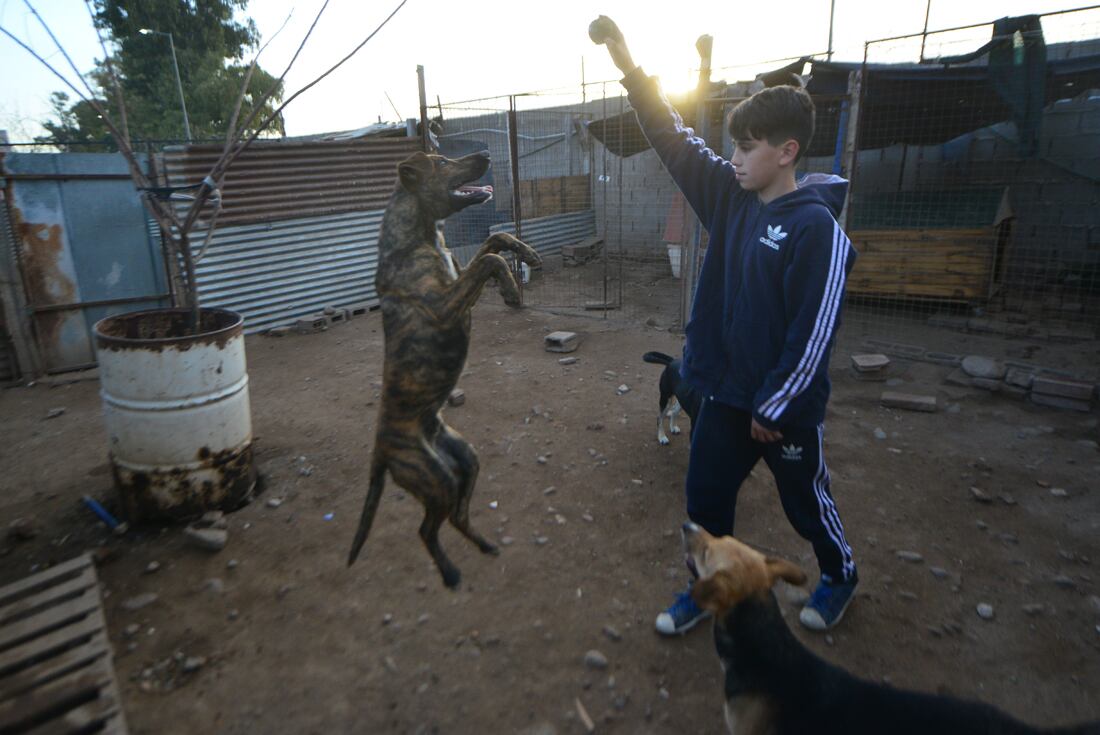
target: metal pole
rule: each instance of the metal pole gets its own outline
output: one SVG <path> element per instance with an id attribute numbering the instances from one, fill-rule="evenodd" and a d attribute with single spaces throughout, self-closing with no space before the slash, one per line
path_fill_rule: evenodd
<path id="1" fill-rule="evenodd" d="M 425 85 L 424 67 L 419 64 L 416 68 L 418 79 L 420 114 L 421 139 L 422 149 L 426 152 L 431 152 L 429 126 L 427 116 L 427 107 Z"/>
<path id="2" fill-rule="evenodd" d="M 518 119 L 514 95 L 509 97 L 508 126 L 508 137 L 510 164 L 512 183 L 512 204 L 516 238 L 522 240 L 520 180 L 518 140 Z M 521 301 L 524 292 L 521 269 L 516 259 L 510 259 L 521 296 Z"/>
<path id="3" fill-rule="evenodd" d="M 690 316 L 693 301 L 699 253 L 702 244 L 703 224 L 696 218 L 692 236 L 686 252 L 681 256 L 681 328 L 685 327 Z M 696 136 L 705 141 L 708 118 L 707 95 L 710 88 L 712 41 L 711 36 L 705 35 L 697 39 L 696 47 L 700 57 L 700 67 L 697 88 Z"/>
<path id="4" fill-rule="evenodd" d="M 625 98 L 620 92 L 619 99 L 618 132 L 618 142 L 619 148 L 617 177 L 618 181 L 618 245 L 619 255 L 617 307 L 625 312 L 625 307 L 623 295 L 624 283 L 624 273 L 623 273 L 625 254 L 623 243 L 623 190 L 624 186 L 623 169 L 624 163 L 623 126 L 625 114 Z M 606 302 L 605 304 L 605 318 L 606 316 Z"/>
<path id="5" fill-rule="evenodd" d="M 608 293 L 608 285 L 609 271 L 608 254 L 610 242 L 608 227 L 608 192 L 607 184 L 609 177 L 607 173 L 607 144 L 610 140 L 610 135 L 605 133 L 606 140 L 602 148 L 602 173 L 600 177 L 602 196 L 602 212 L 604 241 L 602 249 L 603 256 L 602 299 L 605 319 L 607 315 L 606 308 Z M 606 123 L 608 115 L 606 82 L 601 86 L 602 100 L 602 118 L 605 130 L 607 130 Z"/>
<path id="6" fill-rule="evenodd" d="M 183 117 L 186 139 L 189 144 L 192 140 L 192 138 L 182 85 L 174 44 L 172 33 L 165 33 L 169 39 L 174 72 L 180 100 Z"/>
<path id="7" fill-rule="evenodd" d="M 926 12 L 922 34 L 920 54 L 920 61 L 923 62 L 925 57 L 925 47 L 928 31 L 929 20 L 930 12 L 931 0 L 927 0 L 926 7 Z"/>
<path id="8" fill-rule="evenodd" d="M 835 0 L 831 0 L 830 5 L 830 16 L 828 42 L 827 60 L 831 61 L 833 54 L 833 40 L 835 11 Z"/>

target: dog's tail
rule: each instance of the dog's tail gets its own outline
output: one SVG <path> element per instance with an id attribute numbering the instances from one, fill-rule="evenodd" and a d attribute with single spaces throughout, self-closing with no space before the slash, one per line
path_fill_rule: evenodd
<path id="1" fill-rule="evenodd" d="M 348 558 L 348 567 L 354 563 L 366 541 L 379 505 L 384 485 L 386 465 L 376 452 L 371 463 L 368 493 L 363 508 L 360 520 Z"/>
<path id="2" fill-rule="evenodd" d="M 644 354 L 642 358 L 644 362 L 653 364 L 668 365 L 673 362 L 674 358 L 666 354 L 655 351 L 651 351 Z"/>

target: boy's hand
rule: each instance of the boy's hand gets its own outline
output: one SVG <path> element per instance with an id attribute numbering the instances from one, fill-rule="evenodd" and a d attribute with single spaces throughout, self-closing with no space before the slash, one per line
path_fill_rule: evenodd
<path id="1" fill-rule="evenodd" d="M 589 25 L 588 33 L 593 43 L 605 45 L 616 67 L 625 75 L 637 68 L 632 58 L 621 32 L 613 20 L 606 16 L 601 15 Z"/>
<path id="2" fill-rule="evenodd" d="M 769 430 L 761 425 L 753 418 L 750 432 L 753 440 L 762 443 L 773 443 L 782 439 L 782 434 L 778 431 Z"/>

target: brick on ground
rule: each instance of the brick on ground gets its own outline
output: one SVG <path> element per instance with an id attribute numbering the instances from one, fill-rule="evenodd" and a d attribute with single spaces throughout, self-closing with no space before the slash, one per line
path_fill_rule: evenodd
<path id="1" fill-rule="evenodd" d="M 576 350 L 579 343 L 579 339 L 577 334 L 572 332 L 557 331 L 547 334 L 544 339 L 546 350 L 551 352 L 564 353 L 572 352 Z"/>
<path id="2" fill-rule="evenodd" d="M 881 397 L 881 404 L 886 407 L 925 412 L 935 412 L 937 408 L 937 400 L 935 396 L 911 394 L 891 391 L 884 391 Z"/>
<path id="3" fill-rule="evenodd" d="M 1037 376 L 1032 381 L 1031 388 L 1033 392 L 1049 396 L 1057 396 L 1087 402 L 1091 400 L 1095 387 L 1090 383 L 1072 380 L 1041 376 Z"/>

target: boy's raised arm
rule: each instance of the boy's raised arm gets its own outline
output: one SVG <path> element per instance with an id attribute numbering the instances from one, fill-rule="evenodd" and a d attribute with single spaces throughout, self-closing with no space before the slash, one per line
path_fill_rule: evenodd
<path id="1" fill-rule="evenodd" d="M 610 18 L 602 15 L 589 25 L 589 36 L 595 43 L 605 45 L 615 65 L 624 75 L 622 82 L 627 89 L 630 102 L 636 111 L 642 130 L 681 191 L 702 222 L 709 227 L 718 208 L 734 192 L 739 190 L 732 164 L 707 147 L 705 141 L 695 136 L 661 92 L 655 79 L 647 76 L 634 62 L 621 31 Z"/>

